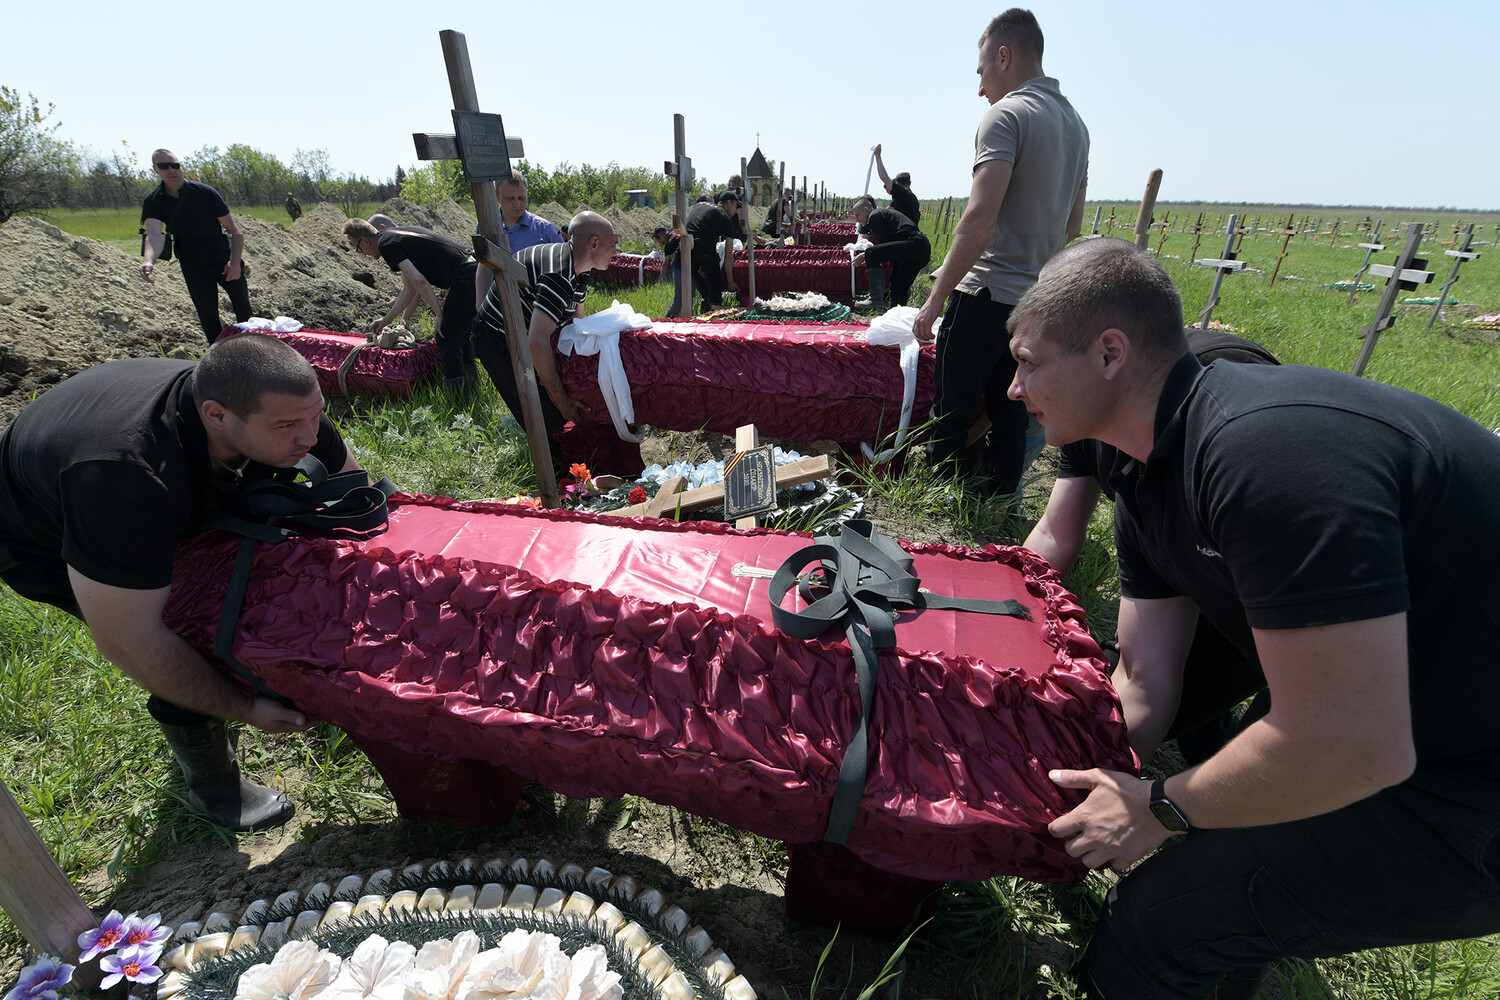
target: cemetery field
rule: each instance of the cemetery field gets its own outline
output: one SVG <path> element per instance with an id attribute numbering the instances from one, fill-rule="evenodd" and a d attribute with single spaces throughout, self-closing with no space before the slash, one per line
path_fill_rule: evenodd
<path id="1" fill-rule="evenodd" d="M 542 855 L 639 873 L 706 927 L 766 999 L 852 997 L 1029 1000 L 1073 996 L 1064 970 L 1096 918 L 1113 876 L 1096 873 L 1080 886 L 1058 888 L 1006 877 L 948 887 L 936 920 L 904 950 L 905 983 L 869 991 L 898 945 L 843 932 L 825 957 L 828 929 L 784 927 L 777 916 L 787 860 L 782 845 L 638 799 L 570 800 L 537 789 L 519 830 L 473 830 L 402 822 L 376 773 L 340 732 L 324 725 L 294 736 L 241 732 L 240 755 L 251 775 L 286 788 L 299 807 L 285 831 L 233 837 L 189 814 L 181 781 L 143 707 L 144 694 L 100 656 L 85 629 L 70 617 L 0 590 L 0 773 L 61 865 L 94 909 L 133 909 L 142 898 L 163 898 L 173 880 L 187 883 L 206 901 L 234 899 L 271 879 L 285 889 L 315 878 L 437 857 Z M 1400 298 L 1433 298 L 1452 272 L 1451 224 L 1475 222 L 1478 259 L 1464 264 L 1431 330 L 1432 304 L 1397 302 L 1394 326 L 1381 334 L 1366 376 L 1436 398 L 1491 428 L 1500 428 L 1500 330 L 1469 321 L 1500 310 L 1499 213 L 1434 213 L 1312 208 L 1320 232 L 1293 235 L 1272 285 L 1283 236 L 1247 232 L 1237 251 L 1247 270 L 1223 277 L 1212 319 L 1274 351 L 1285 362 L 1350 370 L 1385 287 L 1381 278 L 1349 304 L 1347 283 L 1361 266 L 1367 235 L 1352 228 L 1367 215 L 1383 217 L 1386 247 L 1371 262 L 1390 264 L 1402 244 L 1389 230 L 1411 220 L 1438 222 L 1421 253 L 1438 277 Z M 456 411 L 432 388 L 399 405 L 333 397 L 329 407 L 365 466 L 410 491 L 470 498 L 507 496 L 530 489 L 531 471 L 524 437 L 487 383 L 475 414 Z M 1472 941 L 1381 950 L 1317 963 L 1283 963 L 1261 995 L 1269 1000 L 1447 1000 L 1500 996 L 1500 935 Z M 858 476 L 868 513 L 903 537 L 978 545 L 1019 543 L 1043 508 L 1056 458 L 1049 447 L 1025 489 L 1020 516 L 1003 515 L 976 493 L 934 477 L 916 457 L 899 481 Z M 1239 207 L 1158 205 L 1150 245 L 1181 289 L 1188 323 L 1206 306 L 1216 272 L 1190 261 L 1221 256 L 1226 234 L 1205 227 Z M 1084 605 L 1096 635 L 1112 635 L 1118 600 L 1107 509 L 1096 514 L 1085 553 L 1066 581 Z M 136 252 L 138 209 L 52 214 L 52 224 Z M 661 286 L 590 290 L 589 313 L 620 299 L 653 316 L 664 313 L 672 290 Z M 24 960 L 19 934 L 0 916 L 0 990 L 10 987 Z M 702 460 L 703 434 L 654 435 L 650 445 L 671 458 Z M 1136 205 L 1104 205 L 1100 233 L 1115 208 L 1113 235 L 1131 237 Z M 934 236 L 934 271 L 946 246 L 932 202 L 924 202 L 923 228 Z M 1293 208 L 1250 208 L 1261 229 L 1279 228 Z M 1179 211 L 1207 216 L 1199 237 L 1175 227 Z M 284 210 L 267 208 L 250 214 L 286 223 Z M 1089 202 L 1082 229 L 1089 233 L 1098 203 Z M 912 293 L 917 305 L 931 284 L 923 277 Z"/>

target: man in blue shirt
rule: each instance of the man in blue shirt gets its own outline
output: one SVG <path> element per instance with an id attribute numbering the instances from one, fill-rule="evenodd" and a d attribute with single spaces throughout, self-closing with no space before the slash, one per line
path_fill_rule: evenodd
<path id="1" fill-rule="evenodd" d="M 502 228 L 508 239 L 510 252 L 514 254 L 525 248 L 539 244 L 564 242 L 564 237 L 553 223 L 529 211 L 526 175 L 514 170 L 509 178 L 496 182 L 496 188 L 502 211 Z M 482 304 L 493 281 L 493 275 L 488 268 L 480 268 L 476 282 L 476 309 Z"/>

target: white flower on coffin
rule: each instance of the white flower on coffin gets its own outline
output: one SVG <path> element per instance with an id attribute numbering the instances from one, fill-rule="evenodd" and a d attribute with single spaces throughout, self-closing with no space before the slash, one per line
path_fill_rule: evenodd
<path id="1" fill-rule="evenodd" d="M 476 933 L 466 929 L 452 939 L 428 942 L 421 947 L 408 974 L 408 986 L 403 1000 L 460 1000 L 464 995 L 462 988 L 471 963 L 480 950 L 480 942 Z"/>
<path id="2" fill-rule="evenodd" d="M 235 1000 L 308 1000 L 323 995 L 340 971 L 342 960 L 331 952 L 319 949 L 312 941 L 299 940 L 286 943 L 276 953 L 270 963 L 254 965 L 242 974 L 237 985 Z"/>
<path id="3" fill-rule="evenodd" d="M 608 969 L 608 957 L 602 945 L 594 944 L 580 949 L 571 959 L 570 991 L 567 995 L 568 1000 L 621 1000 L 623 993 L 620 975 Z"/>
<path id="4" fill-rule="evenodd" d="M 379 934 L 372 934 L 362 942 L 344 963 L 337 979 L 323 996 L 321 1000 L 361 1000 L 366 997 L 378 1000 L 404 1000 L 407 974 L 414 962 L 417 948 L 404 941 L 389 942 Z"/>

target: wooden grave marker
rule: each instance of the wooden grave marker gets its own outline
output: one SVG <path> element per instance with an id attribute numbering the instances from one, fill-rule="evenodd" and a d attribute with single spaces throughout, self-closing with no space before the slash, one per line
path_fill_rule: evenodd
<path id="1" fill-rule="evenodd" d="M 1207 305 L 1199 315 L 1197 328 L 1208 330 L 1212 312 L 1219 303 L 1219 291 L 1225 274 L 1242 270 L 1246 264 L 1236 259 L 1233 249 L 1236 238 L 1236 230 L 1237 216 L 1231 215 L 1229 219 L 1227 237 L 1222 257 L 1218 259 L 1201 259 L 1191 261 L 1194 266 L 1213 267 L 1216 272 Z"/>
<path id="2" fill-rule="evenodd" d="M 1090 235 L 1099 235 L 1099 228 L 1100 216 L 1102 212 L 1102 204 L 1096 207 L 1096 212 L 1093 221 Z"/>
<path id="3" fill-rule="evenodd" d="M 726 484 L 722 482 L 681 492 L 685 480 L 679 477 L 664 484 L 656 496 L 641 504 L 630 505 L 606 512 L 618 516 L 649 516 L 673 518 L 724 503 L 726 498 Z M 832 464 L 828 456 L 823 455 L 780 466 L 775 469 L 775 490 L 779 490 L 825 478 L 832 474 Z M 749 450 L 741 443 L 747 440 L 758 441 L 758 434 L 752 424 L 738 428 L 736 439 L 737 455 Z M 752 527 L 755 525 L 737 523 L 736 527 Z"/>
<path id="4" fill-rule="evenodd" d="M 1423 223 L 1413 223 L 1408 228 L 1407 239 L 1394 266 L 1373 264 L 1368 271 L 1371 275 L 1387 278 L 1386 288 L 1372 321 L 1356 335 L 1363 341 L 1351 373 L 1362 377 L 1381 332 L 1393 325 L 1395 321 L 1391 314 L 1400 290 L 1414 290 L 1418 284 L 1429 282 L 1435 277 L 1435 273 L 1425 270 L 1426 261 L 1416 257 L 1422 239 Z"/>
<path id="5" fill-rule="evenodd" d="M 1193 245 L 1188 256 L 1189 261 L 1195 259 L 1201 240 L 1203 229 L 1203 217 L 1204 213 L 1200 211 L 1192 228 L 1194 239 Z"/>
<path id="6" fill-rule="evenodd" d="M 1383 220 L 1374 224 L 1370 241 L 1358 244 L 1359 248 L 1366 251 L 1361 265 L 1353 279 L 1348 299 L 1346 304 L 1353 304 L 1359 289 L 1360 280 L 1368 270 L 1373 253 L 1387 249 L 1385 244 L 1380 242 L 1379 236 L 1383 224 Z"/>
<path id="7" fill-rule="evenodd" d="M 682 307 L 681 318 L 690 320 L 694 314 L 692 248 L 693 237 L 686 231 L 687 196 L 693 186 L 694 174 L 691 162 L 685 151 L 685 120 L 683 115 L 674 113 L 674 158 L 664 163 L 664 173 L 674 179 L 674 208 L 673 227 L 678 235 L 679 285 L 679 301 Z"/>
<path id="8" fill-rule="evenodd" d="M 1167 238 L 1170 225 L 1170 220 L 1171 212 L 1164 213 L 1161 223 L 1159 223 L 1160 239 L 1155 251 L 1158 258 L 1161 258 L 1162 250 Z"/>
<path id="9" fill-rule="evenodd" d="M 1267 285 L 1273 287 L 1282 262 L 1288 254 L 1288 247 L 1290 240 L 1298 231 L 1294 224 L 1294 215 L 1289 215 L 1286 225 L 1282 228 L 1270 230 L 1271 235 L 1284 235 L 1283 245 L 1280 252 L 1275 259 L 1276 262 Z"/>
<path id="10" fill-rule="evenodd" d="M 1149 228 L 1163 173 L 1162 168 L 1156 168 L 1150 172 L 1136 221 L 1134 232 L 1135 244 L 1139 249 L 1146 250 L 1149 239 Z"/>
<path id="11" fill-rule="evenodd" d="M 560 502 L 554 467 L 519 297 L 519 282 L 526 280 L 525 268 L 512 257 L 492 179 L 470 179 L 480 232 L 473 238 L 476 261 L 495 273 L 506 330 L 506 338 L 522 406 L 533 463 L 538 479 L 538 491 L 546 507 L 557 508 Z M 525 152 L 519 142 L 512 144 L 504 133 L 500 115 L 481 116 L 465 35 L 451 29 L 439 33 L 453 101 L 456 136 L 418 133 L 412 134 L 419 158 L 448 158 L 437 154 L 450 152 L 464 161 L 466 174 L 473 164 L 480 178 L 509 175 L 509 158 Z M 470 139 L 471 148 L 464 149 L 463 139 Z"/>
<path id="12" fill-rule="evenodd" d="M 1426 329 L 1431 329 L 1443 308 L 1449 290 L 1458 279 L 1460 268 L 1465 261 L 1478 259 L 1481 254 L 1471 251 L 1474 223 L 1469 223 L 1464 232 L 1464 238 L 1458 250 L 1444 250 L 1445 255 L 1454 258 L 1453 270 L 1437 296 L 1437 301 L 1426 325 Z"/>
<path id="13" fill-rule="evenodd" d="M 745 244 L 747 256 L 748 289 L 739 295 L 741 307 L 752 308 L 756 299 L 755 282 L 754 237 L 751 228 L 747 199 L 742 198 L 739 207 L 741 227 L 745 234 Z M 741 167 L 740 176 L 744 179 L 747 169 L 747 159 L 741 156 Z M 732 241 L 726 246 L 726 257 L 732 260 L 733 250 Z"/>

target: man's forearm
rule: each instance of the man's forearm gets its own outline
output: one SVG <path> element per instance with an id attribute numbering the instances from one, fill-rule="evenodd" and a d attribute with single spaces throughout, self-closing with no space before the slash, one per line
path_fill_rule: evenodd
<path id="1" fill-rule="evenodd" d="M 96 636 L 101 652 L 124 673 L 152 693 L 173 704 L 217 717 L 237 721 L 250 721 L 255 698 L 243 693 L 181 638 L 159 623 L 145 625 L 127 641 L 110 641 Z"/>

